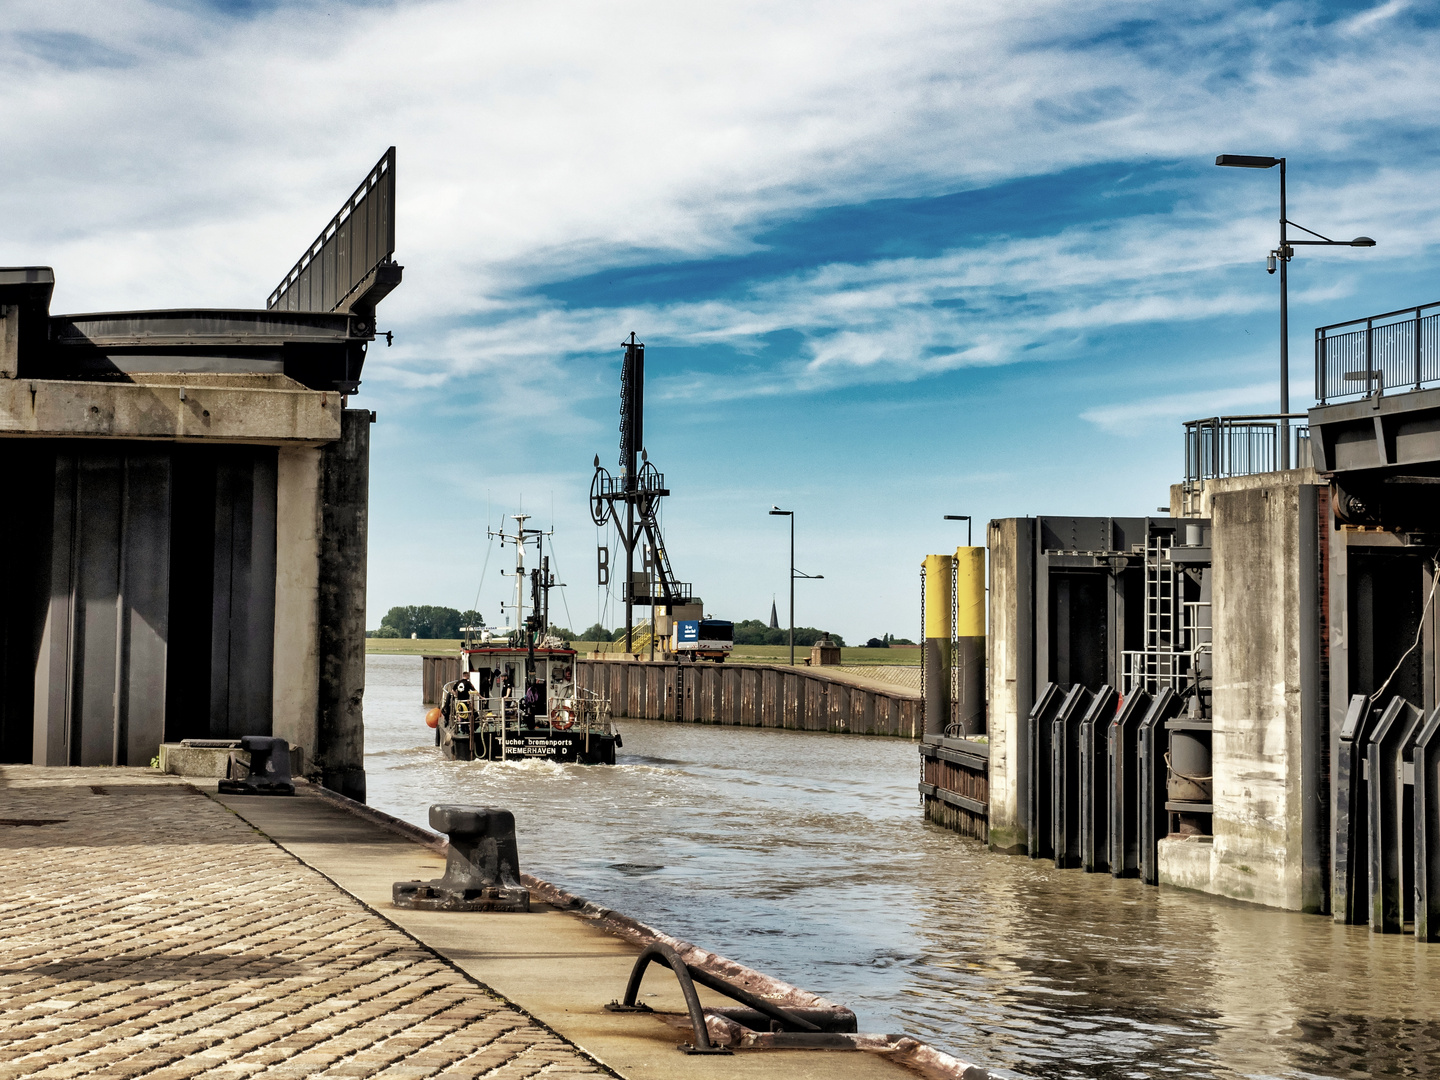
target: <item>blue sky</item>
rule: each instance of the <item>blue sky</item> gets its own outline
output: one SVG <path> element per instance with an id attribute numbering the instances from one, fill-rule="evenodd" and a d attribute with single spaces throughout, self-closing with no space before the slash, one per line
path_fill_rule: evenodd
<path id="1" fill-rule="evenodd" d="M 1312 327 L 1437 298 L 1440 95 L 1435 7 L 1409 3 L 858 3 L 544 3 L 133 0 L 120 4 L 13 0 L 0 9 L 0 136 L 13 163 L 0 187 L 0 263 L 54 265 L 57 310 L 258 304 L 386 145 L 398 145 L 398 251 L 407 279 L 380 311 L 396 345 L 372 349 L 357 404 L 378 411 L 372 460 L 371 623 L 393 603 L 472 604 L 486 559 L 485 523 L 523 504 L 555 532 L 571 624 L 588 626 L 605 604 L 594 586 L 594 531 L 585 508 L 592 456 L 615 463 L 620 340 L 633 330 L 648 344 L 647 447 L 674 490 L 663 519 L 673 563 L 719 616 L 763 617 L 786 589 L 787 534 L 771 503 L 797 510 L 797 564 L 825 581 L 798 583 L 797 620 L 855 638 L 916 632 L 919 560 L 964 539 L 941 515 L 1142 514 L 1165 502 L 1181 468 L 1180 421 L 1202 415 L 1271 411 L 1277 406 L 1277 286 L 1263 266 L 1275 232 L 1276 175 L 1213 167 L 1217 152 L 1287 155 L 1292 219 L 1332 236 L 1373 235 L 1375 250 L 1304 251 L 1291 267 L 1292 406 L 1309 404 Z M 494 554 L 479 597 L 492 620 L 503 591 Z"/>

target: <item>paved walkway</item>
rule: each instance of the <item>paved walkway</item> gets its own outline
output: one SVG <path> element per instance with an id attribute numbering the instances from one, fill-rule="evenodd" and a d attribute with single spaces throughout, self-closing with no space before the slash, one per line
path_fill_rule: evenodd
<path id="1" fill-rule="evenodd" d="M 0 1078 L 221 1078 L 364 1077 L 520 1080 L 531 1077 L 601 1077 L 613 1075 L 562 1038 L 509 1005 L 261 835 L 241 819 L 178 779 L 138 769 L 53 770 L 0 766 Z"/>
<path id="2" fill-rule="evenodd" d="M 846 665 L 838 669 L 842 672 L 885 683 L 893 683 L 918 692 L 921 687 L 921 669 L 919 665 L 890 664 L 892 665 Z M 837 669 L 824 669 L 830 672 Z"/>

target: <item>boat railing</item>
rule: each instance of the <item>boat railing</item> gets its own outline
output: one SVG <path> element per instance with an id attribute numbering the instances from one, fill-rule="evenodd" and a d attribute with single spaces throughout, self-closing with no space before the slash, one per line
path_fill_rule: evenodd
<path id="1" fill-rule="evenodd" d="M 575 717 L 575 727 L 588 733 L 610 734 L 613 728 L 610 699 L 578 685 L 565 700 L 573 709 Z"/>
<path id="2" fill-rule="evenodd" d="M 504 729 L 514 730 L 522 727 L 521 699 L 514 696 L 500 697 L 498 711 L 490 706 L 494 698 L 483 698 L 473 689 L 467 694 L 455 694 L 455 683 L 450 683 L 443 688 L 456 704 L 450 719 L 458 737 L 469 737 L 473 733 L 496 733 Z M 613 734 L 613 721 L 610 699 L 584 687 L 573 687 L 558 700 L 574 716 L 570 728 L 592 734 Z"/>

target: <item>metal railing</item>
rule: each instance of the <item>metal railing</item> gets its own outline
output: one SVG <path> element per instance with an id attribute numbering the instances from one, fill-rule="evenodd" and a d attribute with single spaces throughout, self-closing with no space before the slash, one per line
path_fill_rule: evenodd
<path id="1" fill-rule="evenodd" d="M 1191 517 L 1199 512 L 1199 497 L 1206 481 L 1280 470 L 1282 438 L 1290 439 L 1289 460 L 1292 467 L 1305 467 L 1311 463 L 1307 414 L 1266 414 L 1205 418 L 1185 422 L 1184 514 Z"/>
<path id="2" fill-rule="evenodd" d="M 1429 384 L 1440 384 L 1440 309 L 1440 301 L 1319 328 L 1315 332 L 1316 401 L 1321 404 L 1369 396 L 1391 390 L 1418 390 Z"/>
<path id="3" fill-rule="evenodd" d="M 266 303 L 267 309 L 329 312 L 338 308 L 374 269 L 391 260 L 395 249 L 395 223 L 394 218 L 396 149 L 392 145 L 272 293 Z"/>
<path id="4" fill-rule="evenodd" d="M 638 471 L 633 486 L 627 487 L 627 479 L 624 475 L 616 476 L 603 472 L 597 475 L 595 491 L 600 499 L 617 499 L 628 493 L 659 495 L 666 494 L 664 474 L 652 469 Z"/>

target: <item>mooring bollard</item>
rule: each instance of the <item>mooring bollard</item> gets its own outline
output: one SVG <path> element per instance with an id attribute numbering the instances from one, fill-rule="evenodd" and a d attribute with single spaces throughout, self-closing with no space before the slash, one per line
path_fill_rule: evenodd
<path id="1" fill-rule="evenodd" d="M 439 804 L 429 808 L 430 827 L 449 836 L 445 877 L 428 881 L 394 882 L 391 895 L 395 907 L 450 911 L 490 911 L 529 912 L 530 892 L 520 884 L 514 816 L 509 810 L 474 806 Z"/>
<path id="2" fill-rule="evenodd" d="M 219 781 L 219 792 L 226 794 L 251 795 L 294 795 L 295 791 L 291 773 L 289 743 L 283 738 L 257 736 L 245 736 L 240 739 L 240 749 L 230 753 L 229 778 Z M 237 755 L 248 752 L 248 764 Z M 242 778 L 234 775 L 238 770 L 246 770 Z"/>

